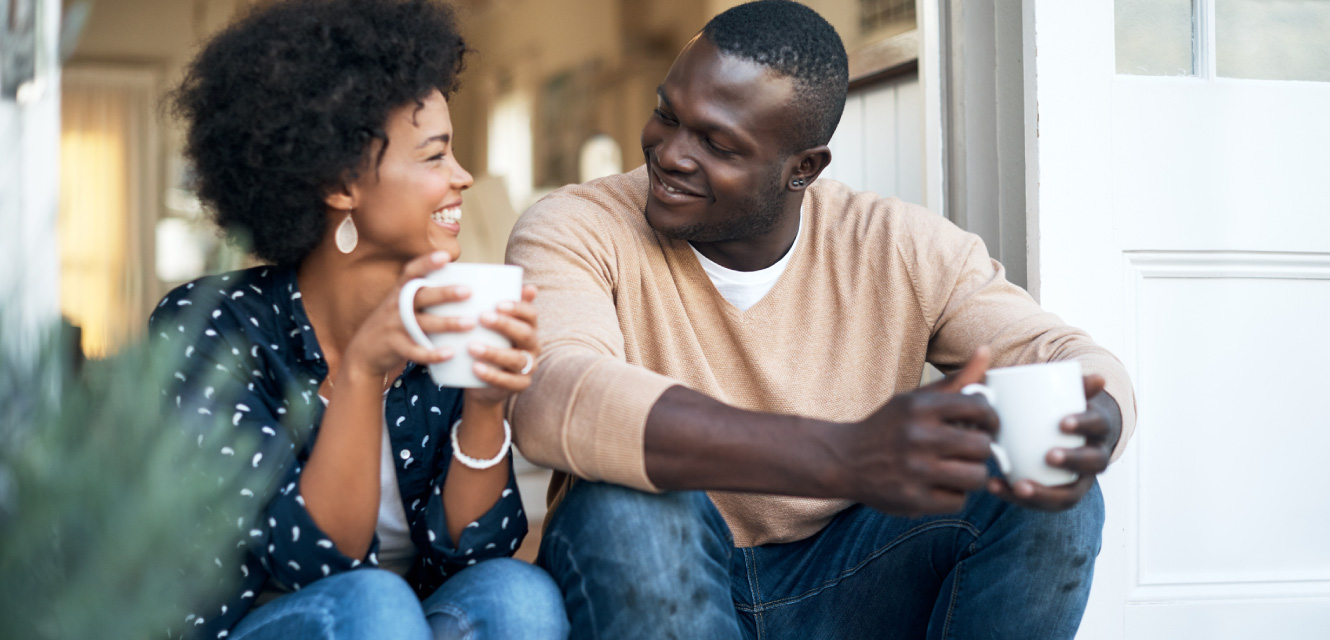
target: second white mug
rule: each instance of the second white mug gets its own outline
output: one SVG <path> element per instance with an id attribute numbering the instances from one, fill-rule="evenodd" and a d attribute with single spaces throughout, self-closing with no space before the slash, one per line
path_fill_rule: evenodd
<path id="1" fill-rule="evenodd" d="M 1000 468 L 1009 481 L 1028 479 L 1047 486 L 1064 485 L 1075 481 L 1079 475 L 1068 470 L 1050 466 L 1045 461 L 1046 454 L 1053 448 L 1073 448 L 1085 446 L 1084 436 L 1063 433 L 1059 425 L 1066 416 L 1085 412 L 1086 408 L 1081 365 L 1076 360 L 988 370 L 985 384 L 971 384 L 962 389 L 961 393 L 984 395 L 997 412 L 1001 423 L 993 451 Z"/>

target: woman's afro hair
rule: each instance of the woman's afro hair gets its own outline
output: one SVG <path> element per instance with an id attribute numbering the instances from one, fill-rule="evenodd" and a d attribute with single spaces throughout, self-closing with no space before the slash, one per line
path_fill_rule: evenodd
<path id="1" fill-rule="evenodd" d="M 325 196 L 379 161 L 368 156 L 374 139 L 387 143 L 384 127 L 391 110 L 421 101 L 437 89 L 447 98 L 456 88 L 467 50 L 450 7 L 432 0 L 280 0 L 256 9 L 212 39 L 194 60 L 169 101 L 175 112 L 188 126 L 186 154 L 193 164 L 198 196 L 210 208 L 218 225 L 232 238 L 247 241 L 258 258 L 277 265 L 294 266 L 304 259 L 323 237 L 327 223 Z"/>

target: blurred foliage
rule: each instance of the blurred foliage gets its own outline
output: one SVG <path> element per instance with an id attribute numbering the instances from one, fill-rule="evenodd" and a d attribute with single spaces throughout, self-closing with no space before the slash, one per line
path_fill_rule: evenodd
<path id="1" fill-rule="evenodd" d="M 201 455 L 230 424 L 182 425 L 164 413 L 162 383 L 174 370 L 143 345 L 129 347 L 113 358 L 80 364 L 65 345 L 73 342 L 60 330 L 51 330 L 35 351 L 30 344 L 15 349 L 15 336 L 0 327 L 0 639 L 162 638 L 168 628 L 183 629 L 185 609 L 194 604 L 212 600 L 233 584 L 214 567 L 218 560 L 233 567 L 239 553 L 235 525 L 223 525 L 220 518 L 246 513 L 233 468 L 222 468 L 224 456 Z M 254 441 L 235 443 L 238 455 L 254 449 Z"/>

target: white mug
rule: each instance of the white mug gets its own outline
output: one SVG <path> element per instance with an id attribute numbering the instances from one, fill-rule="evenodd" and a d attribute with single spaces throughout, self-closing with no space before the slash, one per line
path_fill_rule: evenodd
<path id="1" fill-rule="evenodd" d="M 1059 425 L 1066 416 L 1085 412 L 1086 408 L 1081 365 L 1076 360 L 988 370 L 985 384 L 970 384 L 963 388 L 961 394 L 982 394 L 996 410 L 1000 420 L 1000 428 L 992 448 L 999 466 L 1010 483 L 1026 478 L 1050 487 L 1075 482 L 1079 475 L 1068 470 L 1049 466 L 1045 461 L 1046 454 L 1055 447 L 1072 448 L 1084 446 L 1085 436 L 1063 433 Z"/>
<path id="2" fill-rule="evenodd" d="M 475 263 L 451 263 L 421 278 L 414 279 L 405 284 L 399 296 L 399 312 L 406 330 L 417 343 L 427 348 L 451 347 L 454 353 L 453 357 L 443 362 L 429 365 L 431 377 L 437 385 L 456 388 L 481 388 L 489 385 L 475 376 L 472 368 L 474 363 L 467 346 L 475 341 L 496 348 L 510 348 L 512 343 L 503 335 L 479 325 L 479 317 L 482 313 L 495 310 L 500 302 L 518 302 L 521 296 L 523 270 L 519 266 Z M 475 328 L 464 332 L 448 332 L 426 335 L 421 329 L 415 317 L 415 294 L 423 287 L 438 287 L 464 284 L 471 289 L 471 296 L 465 300 L 432 306 L 423 311 L 432 315 L 469 318 L 476 322 Z"/>

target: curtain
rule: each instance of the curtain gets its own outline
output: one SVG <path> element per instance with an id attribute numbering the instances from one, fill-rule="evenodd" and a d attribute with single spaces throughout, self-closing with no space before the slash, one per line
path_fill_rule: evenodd
<path id="1" fill-rule="evenodd" d="M 72 68 L 65 70 L 62 81 L 61 174 L 58 230 L 60 247 L 62 313 L 82 329 L 83 349 L 89 357 L 104 357 L 141 334 L 155 289 L 151 284 L 150 234 L 157 217 L 157 154 L 153 110 L 155 81 L 153 73 L 129 69 L 107 68 Z"/>

